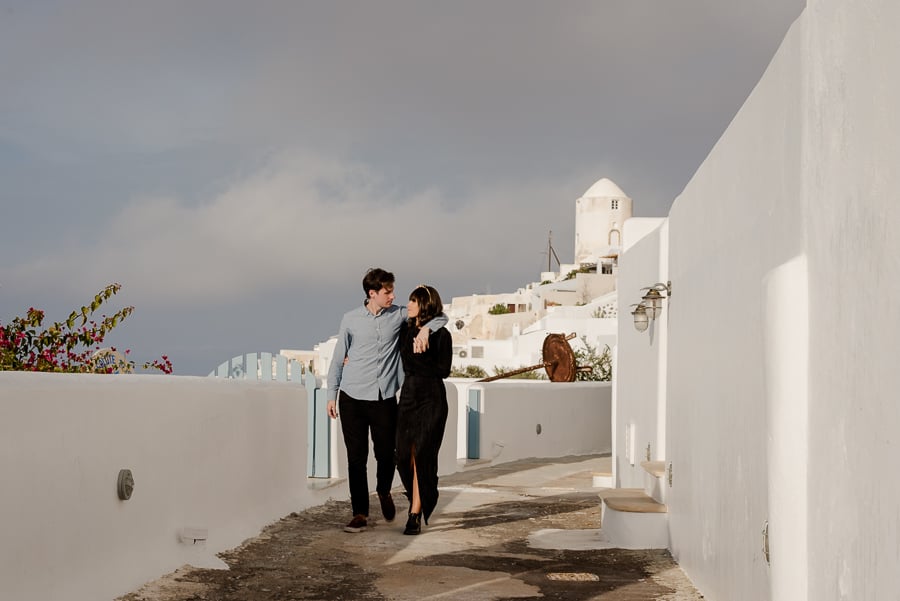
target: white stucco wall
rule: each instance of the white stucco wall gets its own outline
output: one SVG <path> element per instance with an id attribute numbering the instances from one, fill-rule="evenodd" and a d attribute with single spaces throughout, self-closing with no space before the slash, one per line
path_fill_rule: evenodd
<path id="1" fill-rule="evenodd" d="M 665 220 L 665 218 L 631 218 L 625 222 L 623 229 L 624 238 L 623 253 L 639 242 L 645 236 L 657 229 Z"/>
<path id="2" fill-rule="evenodd" d="M 524 458 L 607 453 L 611 452 L 611 384 L 607 382 L 590 382 L 556 383 L 545 381 L 502 381 L 474 384 L 469 388 L 481 390 L 480 441 L 480 458 L 502 463 Z"/>
<path id="3" fill-rule="evenodd" d="M 660 316 L 649 324 L 648 329 L 641 333 L 635 329 L 631 305 L 640 303 L 646 288 L 669 279 L 661 255 L 667 251 L 667 229 L 665 221 L 659 221 L 656 229 L 646 234 L 620 258 L 619 288 L 620 310 L 618 324 L 619 345 L 627 350 L 627 361 L 617 362 L 614 380 L 618 388 L 616 412 L 616 451 L 614 455 L 617 486 L 628 488 L 639 488 L 643 486 L 644 472 L 640 464 L 647 459 L 647 450 L 649 446 L 651 460 L 666 459 L 664 423 L 666 414 L 659 411 L 666 398 L 662 388 L 665 383 L 665 347 L 667 331 L 669 301 L 663 301 L 663 309 Z"/>
<path id="4" fill-rule="evenodd" d="M 763 281 L 769 272 L 802 252 L 804 244 L 801 204 L 800 134 L 802 18 L 793 28 L 758 86 L 672 208 L 670 215 L 670 271 L 674 295 L 669 305 L 668 456 L 674 475 L 669 497 L 672 552 L 707 598 L 737 601 L 769 598 L 769 570 L 763 556 L 761 532 L 768 517 L 768 487 L 763 337 Z M 802 320 L 806 307 L 796 306 L 796 315 Z"/>
<path id="5" fill-rule="evenodd" d="M 900 4 L 893 0 L 809 0 L 804 52 L 810 65 L 803 74 L 805 90 L 803 141 L 804 202 L 809 260 L 810 369 L 809 380 L 809 599 L 895 599 L 900 591 L 900 481 L 892 473 L 900 437 L 900 369 L 896 368 L 900 314 L 893 308 L 900 295 L 900 139 L 900 40 L 896 26 L 900 21 Z"/>
<path id="6" fill-rule="evenodd" d="M 327 493 L 308 488 L 306 474 L 307 403 L 305 389 L 298 384 L 249 382 L 208 378 L 120 375 L 44 374 L 0 372 L 0 473 L 3 482 L 0 515 L 0 599 L 45 601 L 49 599 L 86 600 L 112 597 L 133 590 L 146 581 L 189 562 L 198 565 L 222 565 L 213 553 L 236 546 L 271 522 L 295 510 L 323 501 Z M 117 474 L 123 468 L 132 470 L 136 484 L 130 501 L 119 500 L 116 493 Z M 177 531 L 184 527 L 201 527 L 209 530 L 206 545 L 181 545 Z"/>
<path id="7" fill-rule="evenodd" d="M 330 420 L 332 436 L 332 479 L 307 479 L 307 392 L 301 384 L 170 376 L 54 374 L 0 372 L 0 599 L 20 601 L 90 601 L 114 598 L 187 563 L 200 566 L 225 567 L 214 553 L 234 547 L 283 516 L 332 498 L 347 499 L 346 456 L 338 420 Z M 481 384 L 457 379 L 447 381 L 449 417 L 439 459 L 439 474 L 450 474 L 461 468 L 467 455 L 467 389 L 481 385 L 487 411 L 482 432 L 508 444 L 503 461 L 516 457 L 546 457 L 609 451 L 602 429 L 609 424 L 608 385 L 531 383 Z M 123 502 L 116 495 L 116 477 L 122 468 L 132 470 L 136 482 L 133 497 Z M 182 528 L 204 528 L 209 536 L 203 545 L 183 545 L 177 536 Z M 535 419 L 545 424 L 547 433 L 533 443 Z M 375 487 L 374 459 L 369 466 L 369 485 Z"/>
<path id="8" fill-rule="evenodd" d="M 763 283 L 769 272 L 803 252 L 804 229 L 801 217 L 802 177 L 800 154 L 802 47 L 804 21 L 795 23 L 762 80 L 670 211 L 670 272 L 674 294 L 669 304 L 668 340 L 667 459 L 672 463 L 673 485 L 668 493 L 671 551 L 704 595 L 711 600 L 746 601 L 770 598 L 769 571 L 763 553 L 762 529 L 769 517 L 768 490 L 765 369 L 763 339 Z M 795 315 L 802 320 L 807 307 L 795 306 Z"/>
<path id="9" fill-rule="evenodd" d="M 617 357 L 617 460 L 620 464 L 623 412 L 638 416 L 638 428 L 652 429 L 652 384 L 636 380 L 639 367 L 665 371 L 665 459 L 673 464 L 673 485 L 668 494 L 671 552 L 708 600 L 875 600 L 895 598 L 900 585 L 898 541 L 900 537 L 900 482 L 884 473 L 900 439 L 899 372 L 895 366 L 899 317 L 890 307 L 900 290 L 900 169 L 900 38 L 893 27 L 900 21 L 900 4 L 887 0 L 811 0 L 750 97 L 673 206 L 669 216 L 668 270 L 673 287 L 661 365 L 655 367 L 645 339 L 621 325 Z M 655 268 L 650 234 L 620 257 L 620 305 L 630 304 L 635 275 Z M 768 522 L 771 564 L 764 558 L 762 530 Z"/>

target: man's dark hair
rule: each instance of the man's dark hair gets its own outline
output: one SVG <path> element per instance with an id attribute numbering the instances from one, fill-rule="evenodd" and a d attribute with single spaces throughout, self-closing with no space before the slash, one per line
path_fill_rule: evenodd
<path id="1" fill-rule="evenodd" d="M 369 290 L 377 292 L 383 288 L 389 288 L 393 287 L 395 280 L 394 274 L 380 268 L 370 268 L 366 273 L 362 282 L 365 294 L 367 299 L 369 298 Z"/>
<path id="2" fill-rule="evenodd" d="M 437 291 L 434 287 L 423 284 L 421 284 L 410 293 L 409 300 L 415 300 L 419 307 L 419 313 L 417 317 L 409 320 L 412 326 L 420 326 L 427 323 L 443 312 L 443 307 L 441 299 Z"/>

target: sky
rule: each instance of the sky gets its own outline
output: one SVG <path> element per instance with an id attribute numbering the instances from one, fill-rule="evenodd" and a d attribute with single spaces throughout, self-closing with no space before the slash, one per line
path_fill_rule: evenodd
<path id="1" fill-rule="evenodd" d="M 225 359 L 247 352 L 310 348 L 336 333 L 342 314 L 363 301 L 362 275 L 377 265 L 395 273 L 398 303 L 419 283 L 432 283 L 447 303 L 456 295 L 510 292 L 539 279 L 548 264 L 548 238 L 563 264 L 574 260 L 574 203 L 597 179 L 610 178 L 633 200 L 634 216 L 663 218 L 758 81 L 805 2 L 801 0 L 567 0 L 183 1 L 0 0 L 0 324 L 34 307 L 46 310 L 48 321 L 61 320 L 113 281 L 123 286 L 104 312 L 134 305 L 135 311 L 107 340 L 141 363 L 167 354 L 179 375 L 206 375 Z"/>

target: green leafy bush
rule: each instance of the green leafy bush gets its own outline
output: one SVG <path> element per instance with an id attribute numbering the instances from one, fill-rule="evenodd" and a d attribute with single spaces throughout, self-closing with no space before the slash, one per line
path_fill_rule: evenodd
<path id="1" fill-rule="evenodd" d="M 487 377 L 486 371 L 481 367 L 474 365 L 468 365 L 463 368 L 452 368 L 451 370 L 450 377 L 479 379 Z"/>
<path id="2" fill-rule="evenodd" d="M 597 347 L 589 344 L 586 337 L 583 336 L 578 339 L 582 342 L 583 348 L 573 349 L 574 354 L 577 367 L 591 367 L 590 371 L 578 371 L 576 374 L 576 381 L 611 381 L 612 377 L 612 364 L 611 351 L 608 345 L 604 345 L 603 351 L 599 353 Z"/>
<path id="3" fill-rule="evenodd" d="M 547 378 L 544 370 L 540 369 L 537 369 L 513 375 L 507 376 L 507 379 L 517 379 L 540 380 L 546 380 Z M 498 375 L 511 372 L 522 368 L 515 368 L 500 366 L 493 366 L 494 375 Z"/>
<path id="4" fill-rule="evenodd" d="M 488 310 L 488 313 L 492 315 L 508 314 L 510 311 L 507 305 L 500 303 L 496 304 Z"/>

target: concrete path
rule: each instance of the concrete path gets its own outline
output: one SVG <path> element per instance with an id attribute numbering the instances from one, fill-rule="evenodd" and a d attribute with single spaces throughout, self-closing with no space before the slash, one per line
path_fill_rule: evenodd
<path id="1" fill-rule="evenodd" d="M 184 568 L 123 597 L 119 601 L 177 601 L 200 600 L 232 601 L 295 600 L 426 600 L 495 601 L 515 599 L 696 601 L 702 599 L 666 550 L 611 550 L 601 536 L 599 490 L 593 487 L 593 473 L 608 470 L 609 457 L 569 457 L 550 460 L 528 460 L 469 469 L 441 479 L 440 500 L 435 514 L 420 536 L 403 536 L 407 503 L 398 488 L 393 493 L 399 516 L 390 524 L 381 519 L 376 496 L 372 498 L 372 514 L 367 531 L 350 535 L 341 529 L 350 517 L 349 501 L 333 501 L 286 517 L 238 548 L 221 555 L 229 570 Z M 335 489 L 335 496 L 346 497 L 346 482 Z"/>

